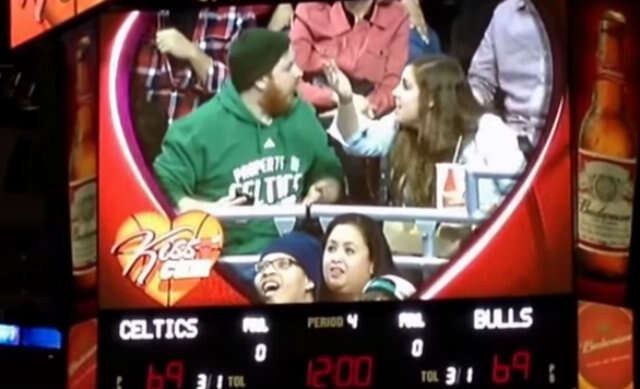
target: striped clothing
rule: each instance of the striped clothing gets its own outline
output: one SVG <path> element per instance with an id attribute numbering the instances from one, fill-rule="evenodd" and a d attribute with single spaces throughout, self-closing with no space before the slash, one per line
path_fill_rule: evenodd
<path id="1" fill-rule="evenodd" d="M 189 113 L 214 95 L 220 88 L 228 75 L 227 56 L 232 40 L 244 29 L 255 26 L 256 16 L 252 6 L 221 6 L 214 9 L 206 8 L 199 11 L 191 39 L 195 44 L 213 60 L 205 80 L 200 80 L 188 62 L 179 60 L 163 54 L 156 48 L 155 39 L 157 31 L 170 26 L 169 11 L 161 11 L 156 14 L 150 33 L 144 40 L 137 55 L 136 66 L 137 76 L 142 77 L 145 86 L 147 103 L 156 100 L 163 107 L 167 109 L 168 124 Z"/>

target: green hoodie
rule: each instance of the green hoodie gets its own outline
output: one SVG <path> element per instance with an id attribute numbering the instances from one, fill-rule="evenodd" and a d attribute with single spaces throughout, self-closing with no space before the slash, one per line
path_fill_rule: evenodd
<path id="1" fill-rule="evenodd" d="M 267 126 L 258 121 L 246 107 L 231 82 L 227 82 L 215 97 L 187 116 L 175 122 L 169 129 L 163 141 L 161 153 L 154 162 L 155 174 L 174 205 L 184 197 L 208 201 L 216 201 L 222 197 L 235 194 L 237 189 L 256 198 L 254 204 L 292 204 L 300 202 L 311 184 L 322 178 L 333 177 L 342 182 L 342 170 L 340 162 L 328 144 L 326 133 L 320 125 L 311 106 L 297 98 L 291 111 L 285 116 L 274 119 L 271 125 Z M 279 234 L 272 221 L 263 220 L 240 223 L 225 223 L 225 254 L 245 254 L 258 253 Z"/>

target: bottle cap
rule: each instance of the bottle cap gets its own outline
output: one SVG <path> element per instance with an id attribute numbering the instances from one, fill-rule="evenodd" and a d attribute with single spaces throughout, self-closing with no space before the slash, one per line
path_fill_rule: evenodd
<path id="1" fill-rule="evenodd" d="M 618 11 L 610 10 L 606 10 L 602 15 L 600 23 L 600 27 L 601 31 L 614 32 L 620 32 L 623 30 L 626 23 L 626 19 L 624 15 Z"/>

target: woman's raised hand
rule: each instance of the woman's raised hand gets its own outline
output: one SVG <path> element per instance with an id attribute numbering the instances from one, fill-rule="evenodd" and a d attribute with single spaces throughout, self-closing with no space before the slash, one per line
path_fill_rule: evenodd
<path id="1" fill-rule="evenodd" d="M 324 66 L 324 71 L 329 87 L 336 93 L 340 104 L 351 102 L 353 95 L 351 84 L 347 77 L 338 67 L 334 60 L 328 60 Z"/>

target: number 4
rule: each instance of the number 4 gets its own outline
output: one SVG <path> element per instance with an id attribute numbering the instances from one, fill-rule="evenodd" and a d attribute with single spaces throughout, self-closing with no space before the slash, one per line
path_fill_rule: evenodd
<path id="1" fill-rule="evenodd" d="M 356 313 L 352 314 L 348 314 L 347 316 L 347 320 L 348 324 L 352 326 L 353 329 L 357 329 L 358 325 L 358 314 Z"/>

